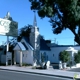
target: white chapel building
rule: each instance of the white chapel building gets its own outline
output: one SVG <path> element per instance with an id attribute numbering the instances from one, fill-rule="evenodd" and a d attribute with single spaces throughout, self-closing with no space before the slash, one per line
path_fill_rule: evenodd
<path id="1" fill-rule="evenodd" d="M 41 62 L 41 54 L 45 54 L 45 55 L 48 61 L 51 57 L 50 58 L 50 54 L 49 56 L 51 49 L 50 51 L 50 46 L 49 48 L 46 42 L 43 38 L 40 37 L 39 29 L 37 25 L 36 16 L 34 13 L 34 20 L 33 25 L 31 29 L 30 36 L 28 37 L 23 37 L 20 42 L 17 42 L 17 44 L 14 48 L 14 64 L 19 63 L 21 66 L 23 63 L 28 64 L 32 64 L 33 65 L 37 60 L 37 64 Z"/>

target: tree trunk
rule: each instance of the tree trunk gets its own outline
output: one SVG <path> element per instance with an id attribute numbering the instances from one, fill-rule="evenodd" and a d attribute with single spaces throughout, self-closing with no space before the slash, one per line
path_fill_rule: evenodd
<path id="1" fill-rule="evenodd" d="M 74 35 L 75 36 L 74 41 L 78 43 L 80 46 L 80 36 L 77 32 L 76 34 L 75 28 L 74 30 L 69 28 Z"/>

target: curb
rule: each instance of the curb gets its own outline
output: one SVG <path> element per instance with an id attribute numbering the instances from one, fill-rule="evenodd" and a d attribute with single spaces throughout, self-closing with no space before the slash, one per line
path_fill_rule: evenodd
<path id="1" fill-rule="evenodd" d="M 43 73 L 32 72 L 26 71 L 21 71 L 17 70 L 5 69 L 0 68 L 0 70 L 4 70 L 11 71 L 20 72 L 33 74 L 45 75 L 50 76 L 61 77 L 66 78 L 73 79 L 73 77 L 64 76 L 60 75 L 55 75 Z"/>

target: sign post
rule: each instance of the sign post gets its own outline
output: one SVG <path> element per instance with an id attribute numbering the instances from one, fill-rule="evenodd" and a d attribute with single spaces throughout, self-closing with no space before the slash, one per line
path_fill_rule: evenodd
<path id="1" fill-rule="evenodd" d="M 7 54 L 9 50 L 9 36 L 7 36 L 7 41 L 6 52 L 6 67 L 8 65 L 8 61 L 7 56 L 8 58 Z"/>
<path id="2" fill-rule="evenodd" d="M 14 22 L 11 16 L 10 18 L 10 13 L 8 12 L 6 16 L 4 18 L 0 18 L 0 29 L 1 27 L 0 31 L 0 35 L 2 35 L 7 36 L 7 40 L 6 53 L 6 65 L 8 65 L 8 59 L 9 45 L 9 36 L 15 36 L 13 37 L 18 36 L 18 24 L 15 20 Z M 11 60 L 11 65 L 12 63 L 12 58 Z M 11 56 L 12 56 L 12 55 L 11 54 Z"/>

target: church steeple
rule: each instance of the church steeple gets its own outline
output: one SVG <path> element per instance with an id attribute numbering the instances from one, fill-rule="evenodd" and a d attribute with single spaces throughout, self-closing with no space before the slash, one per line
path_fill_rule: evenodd
<path id="1" fill-rule="evenodd" d="M 33 27 L 31 28 L 30 39 L 29 38 L 30 42 L 30 43 L 34 49 L 33 53 L 33 57 L 34 63 L 37 63 L 34 61 L 37 61 L 38 64 L 39 62 L 39 60 L 40 56 L 39 58 L 40 54 L 39 56 L 40 48 L 40 39 L 39 28 L 37 26 L 36 13 L 34 10 L 34 16 Z"/>
<path id="2" fill-rule="evenodd" d="M 36 12 L 34 10 L 34 16 L 33 27 L 37 27 L 37 23 L 36 16 Z"/>

